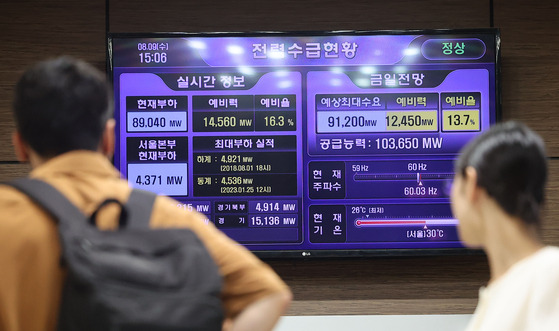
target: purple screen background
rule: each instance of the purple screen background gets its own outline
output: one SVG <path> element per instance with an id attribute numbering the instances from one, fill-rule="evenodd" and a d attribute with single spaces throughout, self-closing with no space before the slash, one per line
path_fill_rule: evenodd
<path id="1" fill-rule="evenodd" d="M 448 196 L 454 160 L 463 145 L 497 121 L 497 39 L 493 31 L 457 32 L 450 34 L 437 33 L 386 35 L 353 33 L 317 35 L 268 34 L 219 36 L 209 35 L 138 36 L 115 35 L 111 38 L 111 73 L 113 78 L 118 138 L 114 163 L 132 186 L 171 196 L 177 200 L 177 208 L 198 210 L 224 232 L 251 250 L 297 254 L 312 252 L 377 251 L 461 248 L 456 231 L 457 222 L 451 215 Z M 366 101 L 377 100 L 375 107 Z"/>

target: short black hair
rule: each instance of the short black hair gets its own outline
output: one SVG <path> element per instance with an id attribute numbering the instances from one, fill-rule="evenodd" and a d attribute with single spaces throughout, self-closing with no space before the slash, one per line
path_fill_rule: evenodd
<path id="1" fill-rule="evenodd" d="M 22 76 L 16 85 L 13 106 L 14 116 L 17 128 L 23 140 L 36 152 L 43 157 L 53 157 L 74 150 L 97 150 L 99 146 L 106 122 L 112 115 L 112 96 L 105 75 L 86 62 L 70 57 L 60 57 L 40 62 L 30 67 Z"/>
<path id="2" fill-rule="evenodd" d="M 545 199 L 545 187 L 547 179 L 547 160 L 544 142 L 540 136 L 522 123 L 511 121 L 496 125 L 476 138 L 465 147 L 457 161 L 455 168 L 455 173 L 464 176 L 467 166 L 475 168 L 477 172 L 477 184 L 486 190 L 508 214 L 518 217 L 527 225 L 540 225 L 540 211 Z"/>

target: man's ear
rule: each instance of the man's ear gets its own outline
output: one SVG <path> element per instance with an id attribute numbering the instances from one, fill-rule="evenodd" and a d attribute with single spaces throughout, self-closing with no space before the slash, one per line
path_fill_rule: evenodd
<path id="1" fill-rule="evenodd" d="M 478 177 L 476 169 L 470 166 L 465 169 L 464 184 L 466 197 L 471 204 L 476 203 L 479 198 L 480 193 L 480 189 L 477 184 L 477 177 Z"/>
<path id="2" fill-rule="evenodd" d="M 115 148 L 115 120 L 111 118 L 106 122 L 104 131 L 103 132 L 101 144 L 100 148 L 102 153 L 109 158 L 112 158 Z"/>
<path id="3" fill-rule="evenodd" d="M 29 153 L 27 145 L 25 143 L 22 138 L 20 133 L 18 131 L 14 131 L 12 135 L 12 141 L 17 159 L 18 161 L 23 162 L 29 162 Z"/>

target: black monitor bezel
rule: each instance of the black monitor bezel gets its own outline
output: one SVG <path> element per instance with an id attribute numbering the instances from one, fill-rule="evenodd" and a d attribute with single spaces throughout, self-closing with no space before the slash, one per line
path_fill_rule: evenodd
<path id="1" fill-rule="evenodd" d="M 500 28 L 474 28 L 472 29 L 410 29 L 388 30 L 343 30 L 321 31 L 261 31 L 239 32 L 128 32 L 106 33 L 106 69 L 109 82 L 112 87 L 113 81 L 112 45 L 114 38 L 155 38 L 208 37 L 231 37 L 308 36 L 328 36 L 351 35 L 355 36 L 362 35 L 406 35 L 415 34 L 419 35 L 486 34 L 493 35 L 495 39 L 495 118 L 496 124 L 502 120 L 501 80 L 501 61 Z M 397 248 L 393 249 L 353 249 L 297 250 L 255 250 L 251 252 L 263 259 L 311 259 L 334 258 L 363 258 L 396 257 L 429 256 L 479 255 L 484 253 L 479 249 L 460 248 Z"/>

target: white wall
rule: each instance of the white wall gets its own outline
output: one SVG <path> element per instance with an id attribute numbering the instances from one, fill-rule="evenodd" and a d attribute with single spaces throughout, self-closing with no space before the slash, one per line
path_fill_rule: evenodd
<path id="1" fill-rule="evenodd" d="M 458 315 L 366 315 L 322 316 L 283 316 L 274 331 L 374 331 L 463 331 L 471 317 L 471 314 L 462 314 Z"/>

